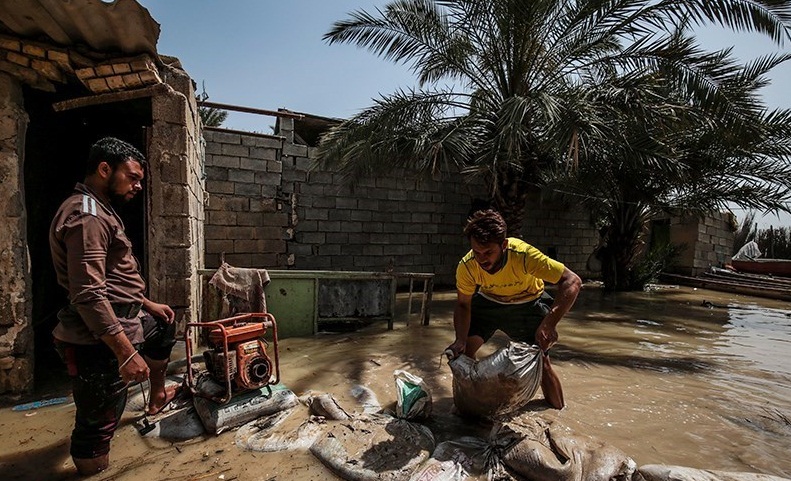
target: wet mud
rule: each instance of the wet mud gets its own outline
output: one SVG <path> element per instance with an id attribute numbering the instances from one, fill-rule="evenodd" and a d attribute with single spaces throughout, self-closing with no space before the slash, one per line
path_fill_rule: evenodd
<path id="1" fill-rule="evenodd" d="M 725 471 L 756 472 L 791 478 L 791 365 L 791 306 L 786 302 L 687 288 L 664 288 L 649 292 L 603 295 L 597 288 L 586 286 L 574 308 L 559 325 L 560 340 L 551 353 L 554 366 L 562 382 L 568 407 L 561 411 L 549 409 L 540 393 L 526 406 L 548 420 L 558 420 L 576 432 L 602 440 L 625 452 L 640 465 L 659 463 Z M 433 402 L 432 419 L 425 423 L 435 434 L 437 443 L 467 435 L 487 437 L 492 425 L 465 420 L 453 414 L 452 374 L 441 353 L 453 340 L 452 313 L 455 294 L 437 291 L 434 296 L 430 326 L 398 319 L 392 332 L 381 322 L 354 333 L 322 334 L 308 338 L 288 339 L 280 341 L 281 381 L 297 395 L 329 393 L 349 412 L 362 413 L 364 409 L 354 397 L 353 389 L 360 384 L 371 389 L 383 407 L 394 409 L 397 396 L 393 370 L 402 369 L 421 377 L 431 391 Z M 146 479 L 251 481 L 340 479 L 308 452 L 258 452 L 241 450 L 235 443 L 235 430 L 179 443 L 141 437 L 134 426 L 135 413 L 127 413 L 112 443 L 110 469 L 90 478 L 101 481 Z M 74 405 L 69 403 L 25 411 L 0 410 L 0 480 L 78 480 L 67 449 L 74 413 Z M 44 384 L 53 387 L 41 397 L 60 395 L 64 385 L 59 372 Z M 506 344 L 508 338 L 498 333 L 480 352 L 485 355 Z"/>

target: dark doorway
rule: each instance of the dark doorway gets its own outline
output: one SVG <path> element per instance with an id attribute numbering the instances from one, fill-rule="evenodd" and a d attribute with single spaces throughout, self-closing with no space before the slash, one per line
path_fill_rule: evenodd
<path id="1" fill-rule="evenodd" d="M 49 250 L 48 234 L 51 221 L 61 202 L 72 193 L 75 183 L 84 180 L 85 164 L 90 146 L 101 137 L 113 136 L 128 142 L 146 154 L 146 128 L 151 125 L 151 103 L 149 98 L 84 107 L 58 112 L 53 109 L 53 103 L 74 97 L 75 92 L 60 91 L 56 93 L 48 93 L 28 88 L 24 90 L 25 107 L 29 116 L 24 157 L 24 176 L 28 245 L 30 255 L 32 284 L 32 320 L 35 336 L 35 384 L 38 389 L 54 370 L 62 370 L 62 365 L 52 346 L 51 332 L 57 322 L 56 312 L 67 304 L 66 291 L 57 284 Z M 122 219 L 145 278 L 146 270 L 146 187 L 143 193 L 118 212 Z"/>

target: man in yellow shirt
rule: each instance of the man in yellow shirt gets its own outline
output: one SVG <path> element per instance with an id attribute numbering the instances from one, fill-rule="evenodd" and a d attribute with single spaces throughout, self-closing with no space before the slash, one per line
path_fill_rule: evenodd
<path id="1" fill-rule="evenodd" d="M 455 341 L 449 347 L 455 357 L 463 353 L 473 358 L 481 345 L 491 337 L 496 329 L 500 329 L 516 340 L 538 345 L 544 354 L 542 378 L 542 391 L 547 402 L 556 409 L 563 409 L 564 403 L 561 384 L 549 361 L 548 351 L 558 340 L 557 324 L 573 305 L 581 287 L 581 279 L 563 264 L 548 257 L 534 247 L 517 238 L 508 238 L 506 224 L 501 215 L 493 210 L 482 210 L 474 213 L 468 220 L 464 232 L 470 241 L 472 249 L 461 259 L 456 272 L 457 302 L 454 312 Z M 555 300 L 544 291 L 545 281 L 558 285 Z"/>

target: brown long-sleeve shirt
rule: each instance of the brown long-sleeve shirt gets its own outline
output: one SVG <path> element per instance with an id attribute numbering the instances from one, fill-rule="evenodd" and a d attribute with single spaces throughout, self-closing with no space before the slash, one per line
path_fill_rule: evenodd
<path id="1" fill-rule="evenodd" d="M 51 224 L 49 240 L 52 257 L 59 284 L 67 289 L 71 309 L 64 309 L 58 315 L 59 323 L 52 332 L 56 339 L 75 344 L 96 344 L 101 336 L 116 334 L 123 330 L 132 343 L 143 342 L 142 328 L 138 318 L 117 318 L 112 305 L 141 304 L 144 297 L 145 283 L 140 274 L 138 264 L 132 253 L 131 243 L 125 234 L 123 223 L 111 206 L 104 203 L 84 184 L 78 183 L 73 194 L 62 203 Z"/>

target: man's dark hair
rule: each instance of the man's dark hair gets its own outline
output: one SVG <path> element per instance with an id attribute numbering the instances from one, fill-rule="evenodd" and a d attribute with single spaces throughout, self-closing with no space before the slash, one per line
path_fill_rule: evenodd
<path id="1" fill-rule="evenodd" d="M 146 160 L 143 154 L 130 144 L 114 137 L 104 137 L 93 144 L 90 149 L 86 169 L 86 174 L 89 175 L 96 172 L 100 163 L 105 161 L 114 170 L 121 164 L 131 159 L 137 161 L 145 168 L 146 166 Z"/>
<path id="2" fill-rule="evenodd" d="M 464 233 L 468 239 L 474 239 L 478 242 L 483 244 L 490 243 L 496 243 L 500 244 L 507 238 L 507 226 L 503 218 L 496 210 L 489 209 L 475 211 L 468 219 L 464 229 Z"/>

